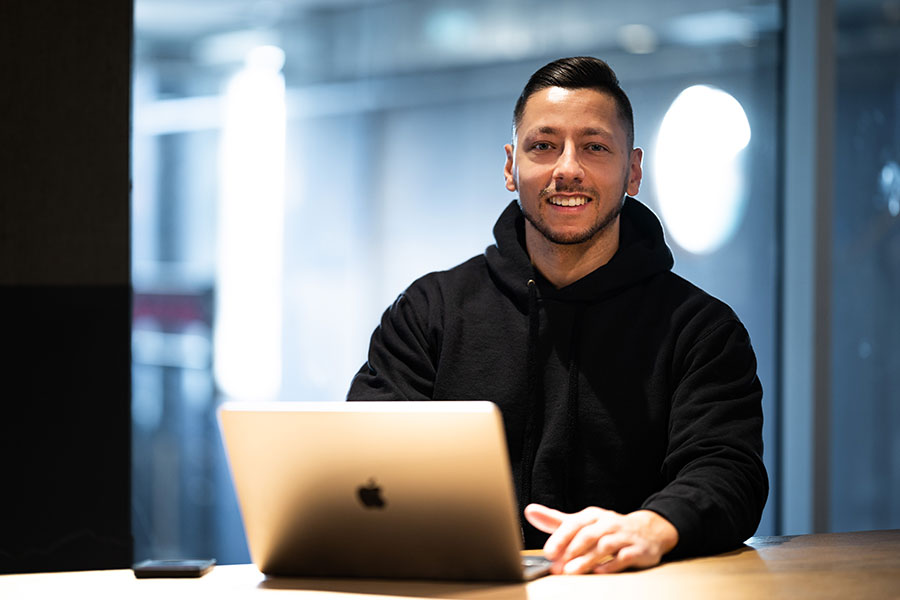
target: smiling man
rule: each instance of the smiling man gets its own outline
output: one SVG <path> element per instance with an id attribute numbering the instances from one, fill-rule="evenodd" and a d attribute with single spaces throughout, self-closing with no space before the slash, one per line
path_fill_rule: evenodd
<path id="1" fill-rule="evenodd" d="M 527 548 L 543 548 L 558 573 L 599 573 L 656 565 L 663 557 L 712 553 L 734 548 L 755 532 L 768 493 L 768 480 L 762 461 L 762 390 L 756 375 L 756 362 L 746 330 L 727 306 L 671 272 L 673 261 L 657 217 L 634 197 L 640 188 L 642 151 L 634 147 L 632 106 L 608 64 L 588 56 L 556 60 L 537 71 L 528 81 L 514 109 L 512 144 L 507 144 L 504 174 L 507 189 L 520 195 L 500 216 L 494 230 L 496 244 L 458 267 L 418 279 L 389 308 L 373 334 L 367 360 L 351 383 L 348 400 L 492 399 L 502 412 Z"/>
<path id="2" fill-rule="evenodd" d="M 507 162 L 504 170 L 507 190 L 520 193 L 519 204 L 525 219 L 526 245 L 530 256 L 540 271 L 558 287 L 563 287 L 607 263 L 615 253 L 619 242 L 619 217 L 627 194 L 636 195 L 640 187 L 642 150 L 634 148 L 629 105 L 625 117 L 620 116 L 616 99 L 608 93 L 592 88 L 567 88 L 552 86 L 535 91 L 516 110 L 514 120 L 514 144 L 506 145 Z"/>

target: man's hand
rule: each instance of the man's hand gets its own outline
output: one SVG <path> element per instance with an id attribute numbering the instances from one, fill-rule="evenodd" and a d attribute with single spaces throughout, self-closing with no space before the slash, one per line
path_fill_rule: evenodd
<path id="1" fill-rule="evenodd" d="M 646 510 L 639 510 L 625 515 L 595 507 L 589 507 L 577 513 L 568 514 L 537 504 L 529 504 L 524 511 L 529 522 L 538 529 L 551 535 L 544 547 L 544 555 L 554 563 L 552 572 L 569 574 L 582 573 L 608 573 L 620 571 L 630 567 L 649 567 L 659 563 L 663 555 L 676 546 L 678 539 L 678 532 L 672 524 L 657 513 Z"/>

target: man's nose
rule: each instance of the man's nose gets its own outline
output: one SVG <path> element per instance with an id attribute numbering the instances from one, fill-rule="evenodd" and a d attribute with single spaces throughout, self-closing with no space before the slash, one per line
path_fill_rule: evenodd
<path id="1" fill-rule="evenodd" d="M 567 145 L 561 153 L 557 161 L 553 174 L 554 180 L 560 183 L 571 181 L 582 182 L 584 175 L 584 171 L 575 148 L 571 145 Z"/>

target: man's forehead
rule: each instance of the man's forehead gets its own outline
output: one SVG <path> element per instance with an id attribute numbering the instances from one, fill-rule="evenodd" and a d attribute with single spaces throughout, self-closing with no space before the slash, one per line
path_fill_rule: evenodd
<path id="1" fill-rule="evenodd" d="M 591 105 L 602 110 L 610 108 L 615 109 L 616 105 L 615 98 L 607 91 L 589 87 L 581 88 L 566 88 L 555 86 L 551 86 L 536 91 L 529 96 L 525 103 L 523 114 L 527 114 L 530 107 L 558 107 L 562 108 L 574 105 L 579 106 Z"/>
<path id="2" fill-rule="evenodd" d="M 517 135 L 525 135 L 573 132 L 584 135 L 626 136 L 625 128 L 621 121 L 615 100 L 610 94 L 591 88 L 570 89 L 558 87 L 549 87 L 536 92 L 529 97 L 524 107 L 522 119 Z"/>
<path id="3" fill-rule="evenodd" d="M 548 100 L 552 102 L 563 102 L 572 96 L 572 92 L 576 90 L 553 86 L 543 90 Z M 588 90 L 592 92 L 596 90 Z"/>

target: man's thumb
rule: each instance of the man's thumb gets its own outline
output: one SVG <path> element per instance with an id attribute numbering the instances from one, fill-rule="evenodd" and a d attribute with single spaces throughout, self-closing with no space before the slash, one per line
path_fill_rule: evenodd
<path id="1" fill-rule="evenodd" d="M 527 520 L 536 528 L 545 533 L 553 533 L 559 526 L 566 515 L 561 512 L 536 503 L 532 503 L 525 507 L 524 513 Z"/>

